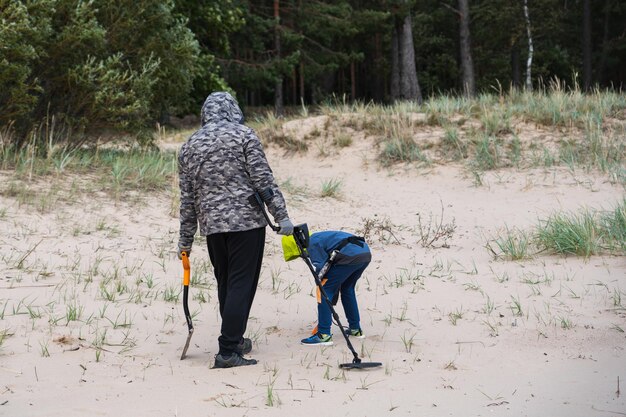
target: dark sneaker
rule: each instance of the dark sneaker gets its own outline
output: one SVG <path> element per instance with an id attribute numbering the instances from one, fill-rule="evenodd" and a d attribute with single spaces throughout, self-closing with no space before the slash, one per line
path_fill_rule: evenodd
<path id="1" fill-rule="evenodd" d="M 238 349 L 242 352 L 242 355 L 245 355 L 251 352 L 252 348 L 252 343 L 251 339 L 247 338 L 243 338 L 243 342 L 238 345 Z"/>
<path id="2" fill-rule="evenodd" d="M 257 364 L 257 360 L 253 359 L 246 359 L 237 353 L 233 353 L 230 357 L 225 357 L 220 354 L 216 355 L 215 360 L 214 368 L 227 368 L 243 366 L 253 365 Z"/>
<path id="3" fill-rule="evenodd" d="M 359 339 L 364 339 L 365 337 L 363 333 L 362 329 L 358 328 L 359 329 L 349 329 L 349 331 L 348 336 L 353 337 Z"/>
<path id="4" fill-rule="evenodd" d="M 326 346 L 333 345 L 332 335 L 328 334 L 323 334 L 319 332 L 309 337 L 301 340 L 301 344 L 311 346 Z"/>

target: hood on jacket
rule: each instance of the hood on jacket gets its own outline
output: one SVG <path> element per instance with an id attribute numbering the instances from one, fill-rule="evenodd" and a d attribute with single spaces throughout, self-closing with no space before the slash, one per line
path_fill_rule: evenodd
<path id="1" fill-rule="evenodd" d="M 236 123 L 243 123 L 243 114 L 235 98 L 227 92 L 216 92 L 209 95 L 205 101 L 202 108 L 201 115 L 202 126 L 203 126 L 209 123 L 227 122 Z"/>

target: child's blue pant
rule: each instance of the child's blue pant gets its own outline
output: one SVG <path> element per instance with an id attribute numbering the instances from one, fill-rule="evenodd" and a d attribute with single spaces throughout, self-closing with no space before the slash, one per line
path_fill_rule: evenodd
<path id="1" fill-rule="evenodd" d="M 352 265 L 335 265 L 330 268 L 325 277 L 327 281 L 323 286 L 325 292 L 331 301 L 337 290 L 340 291 L 341 301 L 350 329 L 360 329 L 360 318 L 355 290 L 355 286 L 358 279 L 359 279 L 369 263 L 361 263 Z M 331 334 L 330 330 L 332 322 L 332 314 L 327 302 L 323 298 L 318 305 L 318 332 L 325 334 Z"/>

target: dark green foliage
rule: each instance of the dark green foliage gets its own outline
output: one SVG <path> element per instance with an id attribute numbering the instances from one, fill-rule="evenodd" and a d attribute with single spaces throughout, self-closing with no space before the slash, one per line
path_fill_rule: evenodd
<path id="1" fill-rule="evenodd" d="M 24 3 L 10 0 L 0 0 L 0 109 L 0 125 L 6 125 L 12 122 L 19 128 L 27 126 L 29 122 L 29 116 L 37 104 L 37 96 L 41 91 L 41 83 L 33 73 L 33 67 L 36 63 L 46 52 L 45 44 L 47 38 L 52 34 L 49 10 L 52 0 L 46 2 L 42 1 L 38 6 L 27 7 Z"/>
<path id="2" fill-rule="evenodd" d="M 216 55 L 225 56 L 231 54 L 230 39 L 233 32 L 239 29 L 246 23 L 242 9 L 238 7 L 236 0 L 176 0 L 174 10 L 177 15 L 187 20 L 187 26 L 195 36 L 200 46 L 200 55 L 194 73 L 193 88 L 185 106 L 186 111 L 196 113 L 209 93 L 215 91 L 228 89 L 227 84 L 220 73 L 220 67 L 217 62 Z"/>
<path id="3" fill-rule="evenodd" d="M 198 46 L 193 33 L 186 28 L 183 20 L 174 17 L 172 1 L 146 0 L 96 0 L 90 1 L 66 0 L 10 1 L 1 0 L 0 15 L 3 21 L 0 31 L 1 44 L 9 47 L 0 49 L 0 107 L 8 110 L 0 116 L 1 124 L 15 121 L 19 140 L 44 119 L 54 115 L 58 122 L 76 130 L 88 133 L 106 128 L 134 133 L 145 132 L 153 122 L 185 105 L 197 68 Z"/>
<path id="4" fill-rule="evenodd" d="M 459 17 L 455 1 L 423 0 L 279 0 L 280 19 L 275 19 L 275 0 L 0 0 L 0 126 L 16 128 L 15 140 L 21 141 L 45 119 L 53 116 L 74 133 L 101 133 L 102 129 L 147 134 L 155 122 L 165 122 L 171 114 L 197 113 L 206 95 L 215 90 L 231 89 L 244 107 L 273 105 L 277 82 L 281 80 L 285 104 L 320 103 L 334 96 L 350 100 L 386 102 L 390 101 L 392 35 L 395 23 L 410 13 L 419 84 L 426 98 L 445 93 L 453 96 L 460 91 Z M 523 84 L 528 54 L 528 39 L 521 0 L 470 1 L 471 50 L 478 94 L 494 90 L 504 92 Z M 584 66 L 582 40 L 583 0 L 533 0 L 528 2 L 534 48 L 532 80 L 535 89 L 549 86 L 557 78 L 564 90 L 577 87 Z M 623 23 L 626 19 L 626 3 L 619 0 L 590 1 L 592 86 L 622 89 L 626 80 L 626 44 L 623 40 Z M 556 122 L 563 115 L 557 112 L 543 115 Z M 276 44 L 276 35 L 280 37 L 280 52 Z"/>

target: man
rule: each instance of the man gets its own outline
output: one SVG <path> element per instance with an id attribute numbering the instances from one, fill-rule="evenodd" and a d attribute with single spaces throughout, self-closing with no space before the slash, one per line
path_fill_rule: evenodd
<path id="1" fill-rule="evenodd" d="M 269 211 L 280 227 L 279 234 L 288 235 L 293 232 L 293 225 L 288 216 L 285 201 L 275 181 L 258 138 L 253 130 L 243 125 L 243 114 L 236 101 L 228 92 L 216 92 L 208 96 L 202 108 L 201 117 L 202 127 L 192 135 L 180 150 L 178 164 L 181 196 L 180 207 L 180 231 L 178 247 L 179 258 L 183 251 L 191 252 L 194 237 L 199 223 L 201 235 L 206 236 L 208 249 L 218 286 L 218 299 L 222 319 L 221 334 L 218 339 L 219 351 L 215 358 L 215 369 L 257 364 L 256 360 L 242 357 L 252 349 L 251 339 L 243 338 L 258 283 L 264 248 L 266 222 L 260 208 L 250 202 L 249 197 L 256 192 L 263 192 Z"/>

